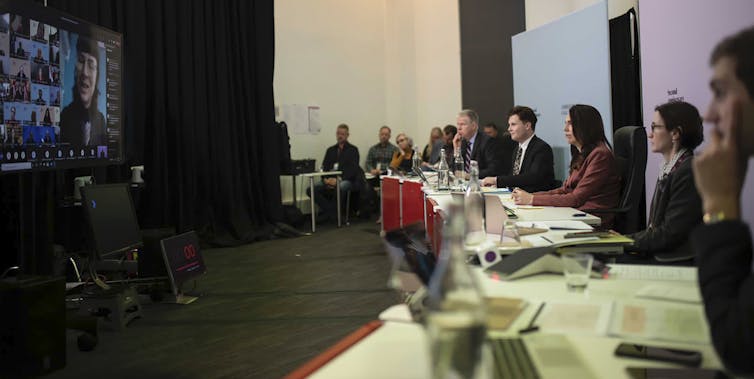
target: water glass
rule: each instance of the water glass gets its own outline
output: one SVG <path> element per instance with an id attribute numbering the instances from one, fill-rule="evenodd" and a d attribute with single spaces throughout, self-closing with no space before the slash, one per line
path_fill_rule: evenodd
<path id="1" fill-rule="evenodd" d="M 587 288 L 591 272 L 593 261 L 593 257 L 591 254 L 577 253 L 570 253 L 566 254 L 562 254 L 561 257 L 566 285 L 569 292 L 582 292 Z"/>

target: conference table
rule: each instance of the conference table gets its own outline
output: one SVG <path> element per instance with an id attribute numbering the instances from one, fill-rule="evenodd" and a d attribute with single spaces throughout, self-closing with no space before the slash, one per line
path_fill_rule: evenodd
<path id="1" fill-rule="evenodd" d="M 699 351 L 703 358 L 701 367 L 719 369 L 722 365 L 711 344 L 696 277 L 696 268 L 688 267 L 611 264 L 609 272 L 601 278 L 591 278 L 585 292 L 570 292 L 562 275 L 540 274 L 509 281 L 501 280 L 500 275 L 490 268 L 469 266 L 484 298 L 507 298 L 521 300 L 525 306 L 506 329 L 488 329 L 489 338 L 521 337 L 531 354 L 535 346 L 556 346 L 561 358 L 532 353 L 532 359 L 542 378 L 630 378 L 626 367 L 682 367 L 678 364 L 614 356 L 615 347 L 624 342 Z M 422 325 L 413 321 L 405 304 L 398 304 L 382 312 L 377 319 L 351 334 L 322 354 L 290 374 L 287 378 L 431 378 L 429 344 Z M 421 208 L 429 239 L 436 245 L 452 202 L 452 194 L 436 191 L 410 179 L 383 178 L 383 197 L 386 183 L 403 208 L 410 207 Z M 511 202 L 509 193 L 496 193 L 505 205 L 514 207 L 519 222 L 580 221 L 592 225 L 599 225 L 599 218 L 571 208 L 547 207 L 517 207 Z M 480 377 L 492 377 L 492 356 L 486 348 Z M 529 325 L 534 317 L 540 330 L 530 333 L 518 334 Z M 402 199 L 401 187 L 407 183 L 413 188 L 409 192 L 410 199 Z M 557 361 L 576 363 L 559 367 Z M 415 191 L 417 184 L 421 190 L 419 199 Z"/>
<path id="2" fill-rule="evenodd" d="M 721 368 L 721 363 L 709 341 L 707 327 L 701 304 L 697 302 L 682 302 L 636 296 L 643 288 L 655 288 L 657 292 L 689 294 L 698 290 L 695 279 L 695 269 L 680 267 L 634 266 L 641 274 L 631 273 L 633 278 L 643 275 L 651 278 L 642 280 L 614 277 L 591 280 L 585 293 L 569 292 L 561 275 L 538 275 L 508 282 L 497 280 L 480 268 L 472 268 L 485 297 L 508 297 L 524 299 L 527 304 L 521 313 L 506 330 L 488 330 L 489 337 L 519 336 L 518 331 L 526 327 L 541 304 L 545 302 L 544 310 L 538 318 L 540 331 L 521 335 L 527 346 L 555 341 L 568 350 L 560 352 L 579 361 L 580 371 L 551 364 L 539 372 L 542 378 L 629 378 L 626 367 L 682 367 L 676 364 L 630 358 L 616 357 L 614 351 L 620 342 L 626 342 L 700 351 L 703 357 L 701 368 Z M 371 332 L 313 371 L 308 378 L 431 378 L 429 349 L 423 326 L 411 321 L 407 311 L 398 305 L 380 314 L 380 322 L 371 324 Z M 636 309 L 646 309 L 648 322 L 656 322 L 668 328 L 673 329 L 673 333 L 649 331 L 643 335 L 628 333 L 622 330 L 627 314 L 635 313 Z M 689 329 L 689 341 L 674 340 L 667 336 L 676 332 L 681 322 L 686 322 Z M 595 310 L 602 310 L 596 327 L 592 327 L 581 320 L 590 318 Z M 490 356 L 486 353 L 483 366 L 490 371 Z M 544 363 L 534 354 L 534 362 L 538 367 Z M 489 372 L 483 371 L 481 377 L 492 377 Z M 685 315 L 675 320 L 671 315 Z"/>

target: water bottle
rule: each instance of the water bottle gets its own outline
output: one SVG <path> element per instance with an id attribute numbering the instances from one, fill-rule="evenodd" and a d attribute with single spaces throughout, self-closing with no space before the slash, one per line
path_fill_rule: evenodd
<path id="1" fill-rule="evenodd" d="M 466 245 L 477 245 L 486 240 L 486 235 L 484 217 L 484 197 L 479 182 L 478 174 L 479 170 L 477 161 L 471 159 L 470 164 L 470 177 L 464 198 L 464 215 L 466 222 Z"/>
<path id="2" fill-rule="evenodd" d="M 465 261 L 464 244 L 464 216 L 459 203 L 450 208 L 450 215 L 438 264 L 428 286 L 427 304 L 425 324 L 430 350 L 432 378 L 475 378 L 479 370 L 486 333 L 486 308 L 475 278 Z"/>
<path id="3" fill-rule="evenodd" d="M 454 150 L 453 172 L 456 179 L 455 187 L 460 190 L 463 190 L 463 185 L 465 174 L 463 157 L 462 157 L 460 148 Z"/>
<path id="4" fill-rule="evenodd" d="M 437 178 L 438 182 L 437 186 L 437 190 L 449 190 L 449 169 L 448 164 L 445 157 L 445 148 L 441 149 L 439 165 L 437 169 Z"/>
<path id="5" fill-rule="evenodd" d="M 412 159 L 412 170 L 417 171 L 415 170 L 421 171 L 422 167 L 422 162 L 420 153 L 418 147 L 414 147 L 414 149 Z"/>

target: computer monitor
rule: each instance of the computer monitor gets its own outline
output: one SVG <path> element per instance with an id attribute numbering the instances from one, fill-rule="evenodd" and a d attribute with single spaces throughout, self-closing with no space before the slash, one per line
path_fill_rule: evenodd
<path id="1" fill-rule="evenodd" d="M 90 232 L 89 238 L 92 250 L 100 258 L 111 258 L 142 245 L 142 241 L 139 227 L 128 184 L 117 184 L 95 185 L 81 187 L 82 204 Z"/>
<path id="2" fill-rule="evenodd" d="M 98 166 L 116 164 L 123 162 L 123 42 L 122 35 L 49 7 L 25 0 L 0 0 L 0 174 L 7 173 Z"/>
<path id="3" fill-rule="evenodd" d="M 180 303 L 189 303 L 197 298 L 193 296 L 186 296 L 182 288 L 183 284 L 205 273 L 206 269 L 200 249 L 198 237 L 194 231 L 184 233 L 163 239 L 161 243 L 162 252 L 170 281 L 172 293 L 175 297 L 175 302 Z"/>

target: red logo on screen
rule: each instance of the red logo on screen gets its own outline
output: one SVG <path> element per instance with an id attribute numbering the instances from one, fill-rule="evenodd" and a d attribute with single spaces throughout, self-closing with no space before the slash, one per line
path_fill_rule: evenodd
<path id="1" fill-rule="evenodd" d="M 190 245 L 185 245 L 183 249 L 184 256 L 186 260 L 190 260 L 196 257 L 196 250 L 193 244 L 188 244 Z"/>

